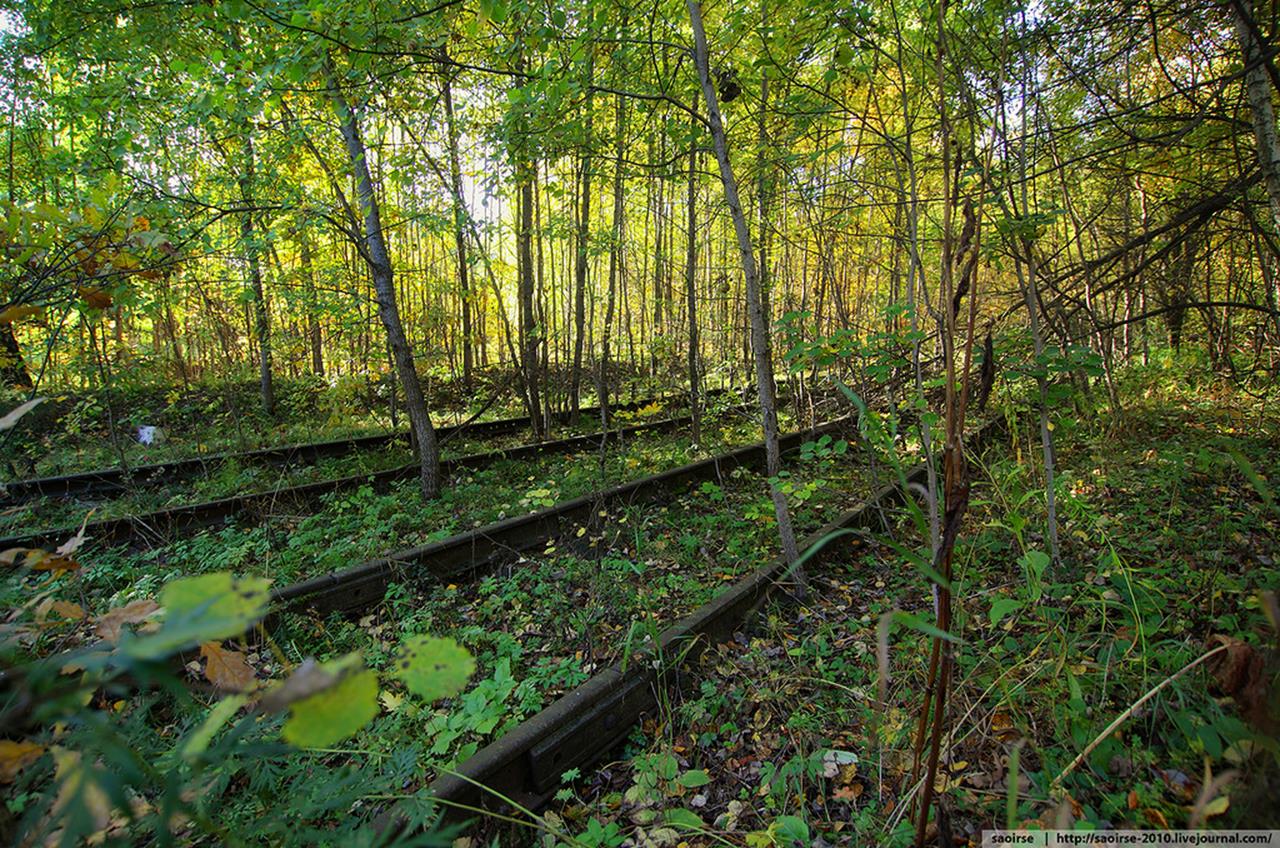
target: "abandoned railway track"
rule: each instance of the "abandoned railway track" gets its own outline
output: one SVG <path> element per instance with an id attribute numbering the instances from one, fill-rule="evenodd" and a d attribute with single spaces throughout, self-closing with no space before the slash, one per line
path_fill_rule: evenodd
<path id="1" fill-rule="evenodd" d="M 41 497 L 71 497 L 112 495 L 133 489 L 170 483 L 203 475 L 227 463 L 262 464 L 284 467 L 343 456 L 360 451 L 383 448 L 398 442 L 407 442 L 407 431 L 264 448 L 245 452 L 216 453 L 128 468 L 105 468 L 62 475 L 11 481 L 4 484 L 3 502 L 17 504 Z M 528 417 L 517 417 L 438 428 L 437 433 L 442 440 L 462 435 L 488 437 L 518 433 L 528 428 Z M 632 412 L 655 404 L 664 405 L 683 402 L 683 396 L 674 395 L 615 404 L 609 408 L 614 412 Z M 578 415 L 588 420 L 599 415 L 599 408 L 585 408 Z M 569 423 L 569 416 L 556 413 L 555 422 L 562 425 Z M 727 390 L 712 390 L 708 396 L 723 394 Z"/>
<path id="2" fill-rule="evenodd" d="M 542 807 L 562 785 L 564 772 L 594 765 L 617 747 L 642 717 L 660 706 L 662 688 L 678 684 L 680 672 L 708 646 L 726 640 L 745 627 L 767 597 L 787 579 L 793 567 L 780 556 L 738 580 L 713 600 L 664 629 L 654 645 L 613 663 L 438 778 L 426 789 L 454 819 L 479 809 L 501 809 L 513 804 L 529 811 Z M 897 482 L 874 489 L 862 504 L 843 513 L 800 541 L 800 551 L 814 550 L 808 561 L 809 568 L 847 547 L 854 536 L 843 531 L 872 528 L 882 521 L 884 510 L 903 500 L 909 488 L 925 483 L 928 468 L 921 463 L 905 473 L 905 488 Z M 976 451 L 990 445 L 1002 430 L 1003 420 L 987 424 L 970 443 Z"/>
<path id="3" fill-rule="evenodd" d="M 410 463 L 383 470 L 172 507 L 140 514 L 89 522 L 84 525 L 85 537 L 100 545 L 159 544 L 201 530 L 219 526 L 238 516 L 257 514 L 270 510 L 302 508 L 315 503 L 328 494 L 367 485 L 382 489 L 397 481 L 411 479 L 419 472 L 416 464 Z M 441 461 L 441 471 L 446 474 L 483 468 L 502 460 L 521 460 L 552 453 L 567 453 L 600 445 L 605 441 L 619 441 L 645 433 L 664 433 L 676 430 L 690 421 L 690 416 L 676 416 L 645 423 L 551 441 L 527 444 Z M 79 532 L 80 527 L 67 526 L 14 534 L 0 539 L 0 551 L 15 548 L 52 548 Z"/>

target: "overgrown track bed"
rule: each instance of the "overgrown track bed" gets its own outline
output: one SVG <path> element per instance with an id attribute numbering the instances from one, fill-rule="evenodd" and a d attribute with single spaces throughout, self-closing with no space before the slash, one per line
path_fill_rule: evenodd
<path id="1" fill-rule="evenodd" d="M 107 468 L 78 473 L 5 483 L 5 497 L 9 502 L 18 503 L 41 496 L 61 497 L 110 494 L 141 487 L 170 484 L 177 480 L 206 475 L 229 463 L 242 465 L 263 464 L 281 467 L 343 456 L 359 451 L 382 448 L 407 439 L 407 433 L 397 432 L 267 448 L 239 453 L 220 453 L 128 468 Z M 465 434 L 472 438 L 520 433 L 528 429 L 528 417 L 518 417 L 438 428 L 437 433 L 442 440 Z M 684 402 L 681 395 L 614 404 L 610 409 L 615 412 L 632 411 L 655 405 Z M 579 415 L 588 420 L 599 415 L 598 408 L 583 409 Z M 555 415 L 556 423 L 563 425 L 570 423 L 567 415 Z"/>
<path id="2" fill-rule="evenodd" d="M 414 479 L 393 483 L 381 494 L 367 486 L 322 497 L 319 509 L 301 514 L 274 511 L 264 520 L 248 520 L 144 550 L 88 547 L 77 554 L 88 566 L 64 577 L 73 593 L 100 603 L 148 596 L 170 578 L 226 569 L 266 577 L 290 597 L 310 598 L 311 588 L 322 584 L 321 599 L 341 597 L 340 606 L 377 601 L 382 595 L 366 596 L 371 585 L 366 578 L 348 584 L 335 575 L 356 570 L 365 578 L 372 565 L 385 564 L 388 575 L 423 565 L 426 574 L 443 562 L 464 566 L 483 553 L 477 539 L 506 548 L 523 549 L 519 532 L 508 538 L 503 529 L 523 525 L 528 513 L 544 515 L 566 498 L 582 498 L 629 478 L 684 466 L 697 451 L 719 451 L 721 442 L 742 444 L 751 425 L 744 421 L 734 421 L 696 450 L 684 434 L 638 433 L 601 451 L 596 442 L 570 454 L 539 455 L 521 460 L 500 459 L 479 470 L 461 469 L 438 498 L 424 502 Z M 314 575 L 329 575 L 317 582 Z"/>
<path id="3" fill-rule="evenodd" d="M 390 585 L 403 579 L 431 579 L 446 582 L 459 580 L 537 549 L 571 531 L 596 532 L 609 521 L 609 511 L 625 505 L 661 498 L 695 483 L 712 482 L 735 469 L 760 470 L 766 465 L 763 443 L 758 443 L 556 503 L 546 508 L 476 528 L 462 534 L 288 586 L 273 592 L 273 600 L 295 611 L 303 609 L 322 615 L 332 613 L 357 614 L 380 602 Z M 821 425 L 813 431 L 790 434 L 779 439 L 783 450 L 793 450 L 812 438 L 841 428 L 846 419 Z"/>
<path id="4" fill-rule="evenodd" d="M 392 483 L 415 478 L 419 470 L 417 463 L 398 464 L 379 470 L 362 470 L 358 473 L 296 485 L 275 487 L 271 490 L 175 506 L 148 512 L 88 522 L 84 535 L 99 545 L 155 545 L 165 543 L 198 530 L 215 526 L 242 515 L 265 516 L 275 512 L 299 511 L 318 502 L 323 496 L 368 485 L 376 492 L 386 491 Z M 465 470 L 478 470 L 503 460 L 517 461 L 539 456 L 587 450 L 606 441 L 621 441 L 643 433 L 668 433 L 687 426 L 690 417 L 680 416 L 619 428 L 603 433 L 593 433 L 551 441 L 517 446 L 441 461 L 441 473 L 451 477 Z M 14 535 L 0 539 L 0 550 L 15 548 L 54 548 L 77 532 L 80 526 L 67 526 Z"/>

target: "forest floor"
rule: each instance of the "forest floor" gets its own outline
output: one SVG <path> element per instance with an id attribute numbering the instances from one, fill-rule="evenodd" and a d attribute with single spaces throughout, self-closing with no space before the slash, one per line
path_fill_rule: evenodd
<path id="1" fill-rule="evenodd" d="M 973 501 L 956 554 L 957 668 L 937 789 L 950 813 L 950 832 L 958 844 L 979 844 L 984 827 L 1077 827 L 1280 826 L 1272 714 L 1265 701 L 1264 654 L 1274 673 L 1277 624 L 1265 612 L 1280 584 L 1280 514 L 1274 486 L 1280 477 L 1280 418 L 1251 397 L 1214 383 L 1192 385 L 1149 374 L 1126 385 L 1124 415 L 1056 420 L 1062 554 L 1055 566 L 1034 515 L 1043 515 L 1043 483 L 1028 477 L 1040 448 L 1037 433 L 1021 428 L 976 467 Z M 568 774 L 556 804 L 520 841 L 594 846 L 827 845 L 912 844 L 913 740 L 929 654 L 929 636 L 891 617 L 896 610 L 931 620 L 926 579 L 909 563 L 921 537 L 903 516 L 894 534 L 870 535 L 815 575 L 816 591 L 804 606 L 774 600 L 751 629 L 705 653 L 693 673 L 700 682 L 638 728 L 617 761 L 583 774 Z M 1170 682 L 1134 710 L 1130 707 L 1207 652 L 1224 646 L 1217 656 Z M 887 649 L 889 675 L 885 705 L 879 705 L 878 649 Z M 1116 717 L 1125 717 L 1114 734 L 1102 735 Z"/>
<path id="2" fill-rule="evenodd" d="M 955 556 L 956 670 L 938 790 L 955 844 L 978 844 L 983 828 L 1067 825 L 1077 827 L 1275 826 L 1276 771 L 1263 676 L 1279 622 L 1266 619 L 1280 581 L 1280 514 L 1273 483 L 1280 479 L 1280 417 L 1243 392 L 1152 371 L 1125 381 L 1123 415 L 1068 413 L 1056 417 L 1061 558 L 1053 563 L 1043 529 L 1044 482 L 1035 478 L 1040 446 L 1026 409 L 1000 409 L 1011 431 L 974 460 L 974 495 Z M 486 575 L 453 583 L 405 580 L 358 618 L 282 612 L 263 641 L 238 643 L 250 683 L 272 679 L 312 657 L 322 662 L 359 652 L 370 669 L 386 671 L 403 639 L 425 633 L 453 638 L 475 657 L 475 673 L 457 698 L 421 704 L 396 685 L 379 692 L 373 721 L 339 746 L 243 760 L 236 745 L 275 746 L 281 718 L 264 716 L 218 738 L 201 772 L 173 772 L 199 785 L 193 804 L 232 833 L 331 841 L 391 810 L 427 810 L 421 790 L 441 771 L 452 767 L 777 555 L 777 531 L 764 477 L 740 468 L 659 501 L 609 507 L 599 530 L 584 526 Z M 927 535 L 908 509 L 896 509 L 879 532 L 866 532 L 812 571 L 813 593 L 803 604 L 775 595 L 749 628 L 705 652 L 684 676 L 691 686 L 666 695 L 605 766 L 567 772 L 552 807 L 520 826 L 486 824 L 455 846 L 514 845 L 585 847 L 910 845 L 914 797 L 913 740 L 929 654 L 930 585 L 919 566 Z M 750 418 L 730 415 L 696 448 L 682 435 L 643 434 L 606 450 L 505 462 L 457 475 L 439 501 L 421 503 L 411 480 L 384 493 L 361 489 L 330 495 L 312 515 L 274 515 L 143 551 L 84 548 L 81 571 L 37 580 L 55 592 L 45 604 L 14 595 L 5 652 L 45 656 L 99 639 L 105 610 L 129 610 L 175 576 L 221 570 L 272 577 L 277 586 L 690 461 L 757 438 Z M 788 457 L 783 478 L 799 534 L 813 532 L 887 482 L 893 464 L 917 462 L 908 439 L 869 463 L 870 450 L 826 439 Z M 152 693 L 102 687 L 91 697 L 95 715 L 110 716 L 131 759 L 161 762 L 222 703 L 201 687 L 212 672 L 212 656 L 189 661 L 179 685 Z M 6 808 L 12 817 L 35 816 L 56 775 L 46 757 L 25 769 Z M 93 751 L 99 726 L 54 729 L 59 745 Z M 1182 670 L 1217 647 L 1212 661 Z"/>

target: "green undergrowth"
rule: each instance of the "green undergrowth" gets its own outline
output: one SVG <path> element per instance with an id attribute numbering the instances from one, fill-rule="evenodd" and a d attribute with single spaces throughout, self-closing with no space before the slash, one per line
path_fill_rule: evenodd
<path id="1" fill-rule="evenodd" d="M 348 743 L 325 757 L 330 766 L 345 761 L 372 766 L 392 760 L 409 740 L 416 746 L 417 785 L 458 763 L 606 665 L 651 647 L 663 629 L 711 600 L 742 576 L 777 555 L 776 528 L 759 513 L 762 504 L 769 504 L 765 479 L 742 469 L 717 484 L 698 487 L 666 504 L 635 505 L 603 516 L 609 530 L 595 533 L 584 527 L 499 572 L 463 584 L 393 585 L 380 607 L 357 620 L 289 615 L 271 636 L 290 662 L 312 654 L 323 660 L 358 650 L 375 670 L 394 659 L 393 645 L 417 633 L 452 636 L 475 656 L 478 672 L 457 700 L 433 708 L 407 700 L 398 692 L 383 693 L 382 714 Z M 851 462 L 838 469 L 811 459 L 789 463 L 798 531 L 811 532 L 865 495 L 868 482 Z M 227 798 L 228 808 L 250 816 L 261 799 Z M 250 658 L 271 667 L 273 660 L 266 652 Z"/>
<path id="2" fill-rule="evenodd" d="M 32 415 L 0 453 L 6 476 L 34 477 L 73 473 L 119 465 L 121 451 L 132 466 L 205 455 L 385 433 L 393 428 L 389 388 L 385 374 L 371 381 L 362 377 L 276 379 L 276 411 L 273 417 L 263 414 L 255 383 L 224 385 L 200 384 L 187 387 L 114 387 L 109 395 L 96 390 L 82 395 L 43 392 L 47 407 Z M 480 422 L 521 416 L 523 410 L 510 396 L 489 404 L 491 396 L 506 386 L 478 386 L 466 393 L 449 392 L 433 402 L 431 382 L 424 383 L 436 427 L 452 426 L 477 415 Z M 620 391 L 622 400 L 681 393 L 652 381 L 628 380 Z M 160 440 L 145 446 L 135 438 L 140 426 L 158 426 L 162 432 Z M 581 403 L 584 408 L 596 405 L 593 393 L 585 391 Z M 398 409 L 396 430 L 407 427 L 403 407 Z M 6 409 L 26 400 L 25 395 L 12 397 Z"/>
<path id="3" fill-rule="evenodd" d="M 1056 417 L 1061 562 L 1052 563 L 1045 534 L 1043 483 L 1028 470 L 1027 458 L 1039 455 L 1038 433 L 1021 426 L 975 466 L 973 502 L 955 554 L 956 668 L 937 790 L 947 808 L 953 837 L 979 840 L 982 828 L 1066 828 L 1276 827 L 1277 749 L 1273 733 L 1276 623 L 1267 619 L 1263 592 L 1280 589 L 1277 420 L 1249 397 L 1224 386 L 1144 379 L 1119 418 L 1068 411 Z M 568 782 L 542 824 L 582 845 L 809 845 L 908 845 L 912 843 L 913 741 L 929 656 L 931 601 L 918 559 L 925 538 L 901 512 L 893 533 L 866 538 L 815 574 L 816 590 L 803 606 L 773 600 L 753 628 L 706 653 L 694 670 L 694 684 L 636 730 L 621 761 Z M 509 842 L 558 842 L 526 827 Z M 1178 672 L 1216 648 L 1220 653 L 1180 676 Z M 889 675 L 883 680 L 877 653 L 884 648 Z"/>

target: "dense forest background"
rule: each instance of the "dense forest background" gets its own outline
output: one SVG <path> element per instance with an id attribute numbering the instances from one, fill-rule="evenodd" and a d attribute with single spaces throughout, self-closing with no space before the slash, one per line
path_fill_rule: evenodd
<path id="1" fill-rule="evenodd" d="M 406 339 L 423 373 L 469 376 L 488 367 L 519 365 L 526 402 L 560 404 L 606 356 L 643 372 L 743 370 L 750 334 L 731 214 L 723 200 L 682 8 L 449 3 L 428 10 L 409 5 L 56 3 L 12 8 L 5 18 L 6 148 L 4 376 L 11 387 L 90 388 L 104 379 L 169 385 L 260 377 L 263 405 L 272 406 L 275 379 L 376 374 L 391 369 L 365 237 L 365 191 L 375 200 Z M 1016 358 L 1028 347 L 1093 351 L 1110 377 L 1117 362 L 1190 343 L 1217 368 L 1238 373 L 1273 367 L 1276 341 L 1276 169 L 1270 15 L 1237 5 L 1135 4 L 955 5 L 940 26 L 937 6 L 754 4 L 708 8 L 711 67 L 776 343 L 783 352 L 848 333 L 892 332 L 936 309 L 947 196 L 978 210 L 982 297 L 979 319 Z M 346 131 L 354 128 L 368 175 L 353 169 Z M 570 388 L 541 385 L 559 371 L 571 373 Z"/>

